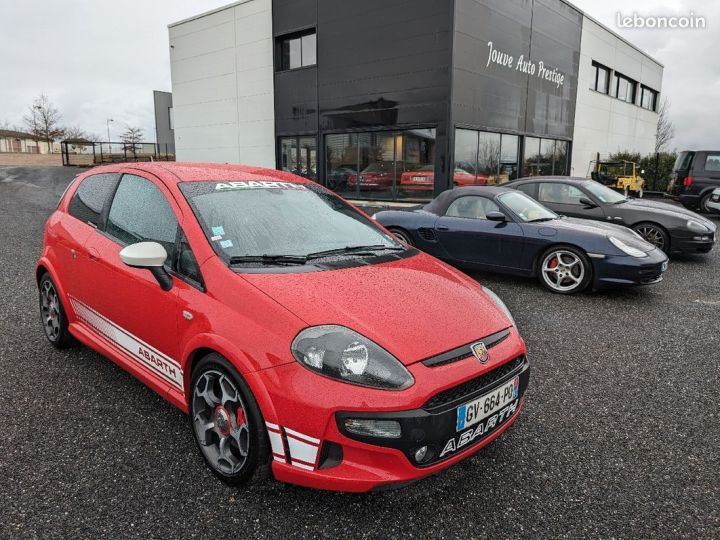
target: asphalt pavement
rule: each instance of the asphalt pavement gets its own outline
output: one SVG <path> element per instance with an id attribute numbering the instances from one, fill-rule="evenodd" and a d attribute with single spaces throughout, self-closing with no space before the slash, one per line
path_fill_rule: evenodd
<path id="1" fill-rule="evenodd" d="M 0 168 L 0 500 L 0 538 L 197 537 L 311 538 L 322 537 L 369 538 L 406 537 L 441 538 L 720 538 L 720 246 L 707 256 L 672 259 L 665 281 L 652 287 L 563 297 L 546 292 L 536 281 L 486 274 L 475 276 L 501 296 L 510 307 L 527 342 L 533 369 L 526 408 L 517 423 L 494 443 L 453 468 L 401 490 L 362 495 L 319 492 L 267 480 L 243 490 L 224 486 L 208 472 L 194 444 L 186 417 L 110 361 L 84 347 L 58 352 L 46 343 L 39 321 L 33 267 L 41 247 L 43 223 L 77 170 L 65 168 Z"/>

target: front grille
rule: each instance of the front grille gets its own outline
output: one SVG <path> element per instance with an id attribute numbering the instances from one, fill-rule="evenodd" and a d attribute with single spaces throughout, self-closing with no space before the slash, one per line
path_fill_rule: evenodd
<path id="1" fill-rule="evenodd" d="M 449 405 L 453 403 L 462 401 L 477 392 L 508 376 L 514 372 L 519 371 L 526 361 L 525 356 L 520 356 L 512 360 L 487 373 L 454 387 L 441 392 L 430 398 L 423 406 L 424 409 L 433 409 Z"/>
<path id="2" fill-rule="evenodd" d="M 425 240 L 430 241 L 435 241 L 436 239 L 434 232 L 434 230 L 429 228 L 419 228 L 417 232 L 419 236 Z"/>
<path id="3" fill-rule="evenodd" d="M 433 368 L 446 365 L 454 362 L 468 358 L 473 356 L 472 345 L 480 342 L 484 343 L 487 349 L 489 350 L 505 340 L 510 334 L 510 330 L 506 329 L 496 333 L 474 341 L 468 344 L 463 345 L 457 348 L 424 360 L 422 362 L 425 366 Z"/>

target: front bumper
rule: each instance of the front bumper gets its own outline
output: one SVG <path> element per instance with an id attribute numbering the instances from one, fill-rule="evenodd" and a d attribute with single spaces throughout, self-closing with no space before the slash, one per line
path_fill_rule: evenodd
<path id="1" fill-rule="evenodd" d="M 406 390 L 393 392 L 359 387 L 319 376 L 295 362 L 254 374 L 259 380 L 252 381 L 266 386 L 274 415 L 261 403 L 273 451 L 272 469 L 276 479 L 309 487 L 339 491 L 363 492 L 402 485 L 435 473 L 471 455 L 496 438 L 516 421 L 524 402 L 530 375 L 525 346 L 515 328 L 511 328 L 508 336 L 489 350 L 490 359 L 485 366 L 471 355 L 431 368 L 420 362 L 407 366 L 415 379 L 415 384 Z M 516 397 L 479 424 L 457 432 L 457 407 L 512 381 L 515 376 L 519 378 L 519 389 Z M 343 419 L 350 418 L 394 419 L 402 425 L 402 436 L 397 439 L 381 439 L 356 435 L 346 431 Z M 414 460 L 415 450 L 427 445 L 430 457 L 420 464 Z"/>
<path id="2" fill-rule="evenodd" d="M 682 235 L 671 235 L 671 250 L 672 254 L 677 254 L 686 255 L 710 253 L 716 241 L 716 232 L 700 233 L 695 233 L 683 231 Z"/>
<path id="3" fill-rule="evenodd" d="M 606 256 L 602 259 L 594 259 L 595 281 L 594 285 L 596 289 L 615 286 L 629 286 L 650 285 L 662 281 L 664 273 L 667 269 L 668 257 L 660 249 L 654 249 L 644 258 L 637 258 L 629 256 Z"/>

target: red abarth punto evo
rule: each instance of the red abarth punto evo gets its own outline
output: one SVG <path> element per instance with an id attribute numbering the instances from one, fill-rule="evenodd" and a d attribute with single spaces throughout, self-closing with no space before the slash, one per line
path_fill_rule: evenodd
<path id="1" fill-rule="evenodd" d="M 474 453 L 506 430 L 520 414 L 529 377 L 526 348 L 505 305 L 494 294 L 460 272 L 398 240 L 363 213 L 318 184 L 281 171 L 229 165 L 156 163 L 113 165 L 93 169 L 75 178 L 46 224 L 44 246 L 37 268 L 42 323 L 49 342 L 59 349 L 79 340 L 118 364 L 188 414 L 197 445 L 212 472 L 229 484 L 241 484 L 266 464 L 278 480 L 329 490 L 365 491 L 399 485 L 439 471 Z"/>

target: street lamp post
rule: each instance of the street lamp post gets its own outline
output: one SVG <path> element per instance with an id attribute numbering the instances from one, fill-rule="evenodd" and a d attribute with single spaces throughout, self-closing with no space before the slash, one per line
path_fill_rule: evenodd
<path id="1" fill-rule="evenodd" d="M 111 149 L 110 127 L 109 124 L 115 120 L 111 119 L 113 118 L 108 118 L 106 121 L 107 128 L 108 144 L 110 154 L 112 154 Z"/>

